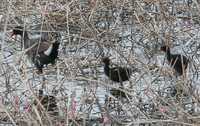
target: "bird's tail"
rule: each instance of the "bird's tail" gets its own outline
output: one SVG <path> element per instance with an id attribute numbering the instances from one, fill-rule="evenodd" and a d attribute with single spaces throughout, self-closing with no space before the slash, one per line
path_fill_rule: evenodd
<path id="1" fill-rule="evenodd" d="M 58 50 L 60 43 L 57 41 L 52 44 L 53 46 L 51 53 L 50 52 L 49 56 L 56 59 L 58 55 Z"/>

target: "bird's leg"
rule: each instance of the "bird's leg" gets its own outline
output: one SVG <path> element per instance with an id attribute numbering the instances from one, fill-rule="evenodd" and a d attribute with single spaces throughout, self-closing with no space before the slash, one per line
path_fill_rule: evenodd
<path id="1" fill-rule="evenodd" d="M 124 82 L 120 81 L 120 85 L 123 87 L 123 83 Z"/>
<path id="2" fill-rule="evenodd" d="M 37 74 L 39 74 L 43 73 L 43 67 L 44 65 L 37 59 L 35 59 L 34 64 L 38 71 L 37 70 Z"/>
<path id="3" fill-rule="evenodd" d="M 110 96 L 107 95 L 105 101 L 106 105 L 106 109 L 107 108 L 113 107 L 111 105 L 111 100 Z"/>
<path id="4" fill-rule="evenodd" d="M 45 89 L 45 80 L 46 80 L 43 74 L 42 75 L 42 89 Z"/>
<path id="5" fill-rule="evenodd" d="M 43 72 L 42 70 L 44 66 L 41 62 L 39 58 L 40 57 L 35 56 L 37 57 L 33 56 L 32 58 L 32 62 L 33 62 L 38 71 L 35 73 L 40 74 Z"/>

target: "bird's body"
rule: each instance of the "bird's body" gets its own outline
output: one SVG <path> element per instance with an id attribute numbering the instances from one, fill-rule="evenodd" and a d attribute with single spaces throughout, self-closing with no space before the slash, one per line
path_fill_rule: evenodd
<path id="1" fill-rule="evenodd" d="M 188 63 L 188 59 L 186 58 L 187 57 L 181 54 L 171 54 L 169 47 L 163 46 L 159 49 L 161 50 L 165 52 L 166 52 L 167 59 L 170 64 L 170 66 L 172 66 L 181 76 L 186 69 L 187 69 Z"/>
<path id="2" fill-rule="evenodd" d="M 39 94 L 38 99 L 41 105 L 48 111 L 55 111 L 54 115 L 55 114 L 57 114 L 57 111 L 56 111 L 58 108 L 56 100 L 57 102 L 57 100 L 55 96 L 49 95 L 44 95 L 42 90 L 39 90 Z M 34 105 L 38 106 L 36 105 L 38 105 L 38 101 L 36 99 L 34 102 Z"/>
<path id="3" fill-rule="evenodd" d="M 53 104 L 51 103 L 56 104 L 56 98 L 54 96 L 50 95 L 44 95 L 42 90 L 39 90 L 39 99 L 41 102 L 41 104 L 48 104 L 46 103 L 51 104 Z"/>
<path id="4" fill-rule="evenodd" d="M 59 45 L 61 43 L 57 42 L 51 43 L 42 38 L 41 39 L 30 39 L 28 35 L 28 32 L 24 30 L 23 29 L 22 27 L 18 26 L 17 28 L 16 26 L 12 33 L 11 31 L 11 36 L 16 35 L 20 35 L 22 38 L 22 48 L 23 46 L 25 50 L 26 48 L 26 53 L 31 59 L 35 66 L 41 74 L 44 71 L 42 70 L 44 65 L 53 64 L 54 64 L 56 59 L 58 55 L 58 51 Z"/>
<path id="5" fill-rule="evenodd" d="M 119 97 L 126 98 L 128 97 L 131 98 L 133 97 L 126 92 L 130 92 L 127 90 L 123 88 L 125 87 L 121 87 L 119 88 L 114 88 L 110 89 L 110 94 L 116 97 L 117 98 Z"/>
<path id="6" fill-rule="evenodd" d="M 55 59 L 57 58 L 58 54 L 59 43 L 58 42 L 54 42 L 56 43 L 53 43 L 52 48 L 52 50 L 50 54 L 48 55 L 44 53 L 46 52 L 42 53 L 41 53 L 37 55 L 33 55 L 36 57 L 32 57 L 32 61 L 35 65 L 35 66 L 38 70 L 41 74 L 42 73 L 42 69 L 44 65 L 48 65 L 50 62 L 53 66 L 55 63 Z"/>
<path id="7" fill-rule="evenodd" d="M 116 82 L 120 82 L 122 84 L 123 81 L 125 81 L 129 80 L 130 77 L 132 72 L 131 71 L 129 68 L 123 67 L 114 67 L 110 68 L 110 61 L 108 57 L 104 57 L 106 58 L 103 58 L 103 63 L 105 64 L 104 69 L 105 74 L 113 81 Z"/>

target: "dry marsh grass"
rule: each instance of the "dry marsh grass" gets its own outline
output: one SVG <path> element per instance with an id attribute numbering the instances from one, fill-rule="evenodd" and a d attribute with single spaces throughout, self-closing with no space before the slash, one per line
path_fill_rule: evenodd
<path id="1" fill-rule="evenodd" d="M 199 115 L 199 80 L 198 76 L 199 70 L 199 8 L 200 4 L 198 0 L 179 0 L 175 1 L 167 0 L 83 0 L 29 0 L 25 1 L 3 0 L 0 4 L 0 28 L 1 32 L 0 43 L 1 49 L 0 72 L 0 100 L 0 124 L 5 125 L 33 126 L 38 125 L 58 125 L 56 126 L 81 125 L 85 126 L 94 125 L 104 125 L 151 126 L 155 125 L 166 126 L 198 126 L 200 122 Z M 60 41 L 59 58 L 54 66 L 49 65 L 44 68 L 44 73 L 40 75 L 36 74 L 36 70 L 21 48 L 20 38 L 16 36 L 13 38 L 10 37 L 10 32 L 14 27 L 19 25 L 23 26 L 29 31 L 31 38 L 43 36 L 53 42 L 56 39 Z M 102 56 L 108 56 L 112 59 L 111 63 L 130 67 L 135 70 L 131 77 L 130 82 L 125 82 L 125 87 L 120 89 L 119 84 L 114 84 L 103 74 L 103 66 L 99 63 Z M 176 77 L 172 68 L 167 65 L 166 58 L 159 52 L 157 52 L 157 48 L 164 44 L 169 44 L 173 53 L 181 53 L 187 56 L 190 60 L 190 64 L 185 77 Z M 43 94 L 39 94 L 39 89 L 44 91 Z"/>

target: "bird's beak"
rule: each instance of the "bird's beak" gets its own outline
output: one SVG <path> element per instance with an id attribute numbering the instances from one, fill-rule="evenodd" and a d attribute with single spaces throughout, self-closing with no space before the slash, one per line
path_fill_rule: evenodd
<path id="1" fill-rule="evenodd" d="M 12 38 L 14 36 L 14 32 L 11 32 L 10 35 Z"/>

